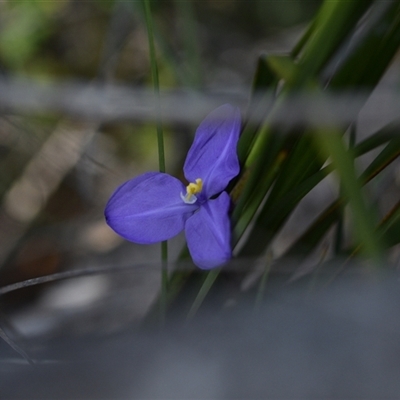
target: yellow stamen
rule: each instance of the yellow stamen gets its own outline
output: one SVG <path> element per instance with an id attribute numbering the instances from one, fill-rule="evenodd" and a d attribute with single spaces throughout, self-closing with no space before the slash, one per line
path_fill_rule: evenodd
<path id="1" fill-rule="evenodd" d="M 202 179 L 196 179 L 196 181 L 195 183 L 191 183 L 187 186 L 186 190 L 188 195 L 193 195 L 198 193 L 201 192 L 203 184 L 202 181 Z"/>
<path id="2" fill-rule="evenodd" d="M 200 179 L 196 179 L 195 183 L 189 183 L 189 184 L 186 188 L 186 195 L 181 194 L 181 197 L 185 203 L 189 204 L 193 204 L 197 199 L 198 198 L 194 195 L 201 192 L 202 190 L 203 184 L 202 179 L 198 178 Z"/>

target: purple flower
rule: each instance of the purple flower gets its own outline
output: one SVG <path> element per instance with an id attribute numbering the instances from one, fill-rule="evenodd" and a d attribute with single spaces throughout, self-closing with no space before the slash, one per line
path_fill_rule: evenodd
<path id="1" fill-rule="evenodd" d="M 188 153 L 183 170 L 189 184 L 185 187 L 181 181 L 165 173 L 149 172 L 128 181 L 120 186 L 111 197 L 105 209 L 106 220 L 110 227 L 120 235 L 130 241 L 142 244 L 150 244 L 170 239 L 184 229 L 189 250 L 195 264 L 202 269 L 209 269 L 219 266 L 231 258 L 229 209 L 230 205 L 230 197 L 224 190 L 231 179 L 239 173 L 239 164 L 236 150 L 241 124 L 239 110 L 229 105 L 223 105 L 209 114 L 198 127 L 194 141 Z"/>

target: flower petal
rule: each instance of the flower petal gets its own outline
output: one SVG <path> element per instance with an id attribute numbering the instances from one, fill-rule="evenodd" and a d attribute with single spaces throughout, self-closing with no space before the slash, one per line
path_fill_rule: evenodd
<path id="1" fill-rule="evenodd" d="M 232 255 L 230 243 L 230 223 L 228 213 L 230 202 L 229 196 L 226 192 L 222 192 L 220 196 L 214 200 L 210 200 L 202 205 L 198 212 L 194 213 L 186 222 L 185 233 L 188 247 L 194 263 L 199 267 L 203 269 L 210 269 L 221 265 L 230 259 Z"/>
<path id="2" fill-rule="evenodd" d="M 110 227 L 120 235 L 130 241 L 143 244 L 150 244 L 169 239 L 176 235 L 183 230 L 186 220 L 199 206 L 186 204 L 182 200 L 180 194 L 185 192 L 185 187 L 179 180 L 167 174 L 154 172 L 149 172 L 128 181 L 119 187 L 114 193 L 108 202 L 105 211 L 106 220 Z"/>
<path id="3" fill-rule="evenodd" d="M 197 129 L 194 141 L 188 153 L 184 167 L 185 178 L 190 182 L 193 182 L 200 177 L 203 181 L 203 191 L 207 199 L 225 189 L 231 179 L 239 173 L 239 165 L 237 153 L 237 144 L 240 132 L 241 120 L 239 109 L 228 104 L 225 104 L 212 112 L 205 118 Z"/>

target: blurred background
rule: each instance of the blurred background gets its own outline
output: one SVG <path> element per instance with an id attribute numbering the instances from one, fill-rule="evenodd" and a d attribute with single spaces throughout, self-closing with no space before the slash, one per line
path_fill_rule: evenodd
<path id="1" fill-rule="evenodd" d="M 0 68 L 3 86 L 0 126 L 1 165 L 0 170 L 1 209 L 0 220 L 0 281 L 2 286 L 24 280 L 70 269 L 98 266 L 132 265 L 159 262 L 159 245 L 145 246 L 126 243 L 106 226 L 103 216 L 104 206 L 114 189 L 124 181 L 143 172 L 158 169 L 156 126 L 152 117 L 133 102 L 130 116 L 128 96 L 116 95 L 128 109 L 121 117 L 100 100 L 110 85 L 119 89 L 130 88 L 129 96 L 140 99 L 144 90 L 149 90 L 147 109 L 153 105 L 152 86 L 147 34 L 142 2 L 138 1 L 5 1 L 0 3 Z M 215 107 L 226 101 L 246 106 L 258 57 L 261 52 L 287 52 L 293 45 L 319 6 L 319 1 L 286 3 L 255 1 L 250 4 L 240 1 L 212 2 L 155 1 L 150 4 L 153 11 L 161 91 L 171 89 L 215 95 Z M 181 178 L 182 165 L 198 124 L 212 108 L 214 104 L 200 104 L 196 113 L 196 100 L 191 113 L 182 123 L 177 108 L 175 121 L 166 115 L 165 136 L 167 171 Z M 38 286 L 2 297 L 4 310 L 32 302 L 42 295 L 42 286 Z M 149 282 L 139 308 L 144 312 L 158 289 L 158 278 L 147 272 Z M 170 259 L 175 259 L 183 243 L 180 237 L 170 244 Z M 95 278 L 91 277 L 81 289 L 85 292 L 96 291 Z M 93 86 L 99 91 L 87 101 L 84 96 Z M 94 113 L 91 99 L 96 101 Z M 110 113 L 101 114 L 102 107 Z M 76 297 L 68 292 L 67 297 Z"/>
<path id="2" fill-rule="evenodd" d="M 385 334 L 398 328 L 393 318 L 381 320 L 378 307 L 369 321 L 362 304 L 368 300 L 369 286 L 360 289 L 360 296 L 347 314 L 345 300 L 328 309 L 338 297 L 353 301 L 352 293 L 360 288 L 353 282 L 338 289 L 327 289 L 319 314 L 306 306 L 297 308 L 298 300 L 312 285 L 282 300 L 280 289 L 309 271 L 309 264 L 295 260 L 297 274 L 290 264 L 276 279 L 278 289 L 270 295 L 272 323 L 280 328 L 274 331 L 262 317 L 261 335 L 254 320 L 241 324 L 243 316 L 249 317 L 246 293 L 255 294 L 255 284 L 263 273 L 256 267 L 248 277 L 244 272 L 251 261 L 242 258 L 233 262 L 231 273 L 223 276 L 207 304 L 209 311 L 217 308 L 238 333 L 228 337 L 227 348 L 218 353 L 225 330 L 207 313 L 202 314 L 200 324 L 184 332 L 183 344 L 194 361 L 177 357 L 182 338 L 179 329 L 172 328 L 171 339 L 159 352 L 153 346 L 161 337 L 136 332 L 154 306 L 160 290 L 160 245 L 142 246 L 124 241 L 105 224 L 103 213 L 108 198 L 121 183 L 144 172 L 158 169 L 155 99 L 153 93 L 148 38 L 142 1 L 73 1 L 0 1 L 0 287 L 56 273 L 54 281 L 0 293 L 1 369 L 11 373 L 6 394 L 13 399 L 12 388 L 23 374 L 28 389 L 20 396 L 28 399 L 34 389 L 44 398 L 60 395 L 57 388 L 41 392 L 35 382 L 45 383 L 49 372 L 55 381 L 64 373 L 74 375 L 70 364 L 52 372 L 53 363 L 71 353 L 78 353 L 92 343 L 87 360 L 94 360 L 104 342 L 92 342 L 93 337 L 120 334 L 100 356 L 105 366 L 112 355 L 124 356 L 124 346 L 132 346 L 133 334 L 157 362 L 149 361 L 145 384 L 137 376 L 138 396 L 162 398 L 167 382 L 173 389 L 173 378 L 200 359 L 198 373 L 210 378 L 209 392 L 202 386 L 198 393 L 211 398 L 232 398 L 236 391 L 224 391 L 215 376 L 224 376 L 224 389 L 235 380 L 222 372 L 227 364 L 240 365 L 241 358 L 229 358 L 229 346 L 238 347 L 242 337 L 251 337 L 256 347 L 269 340 L 277 340 L 281 345 L 269 358 L 287 360 L 291 347 L 330 346 L 332 342 L 314 341 L 332 331 L 336 332 L 333 348 L 340 345 L 343 333 L 324 319 L 327 315 L 356 321 L 344 334 L 361 334 L 369 322 L 386 324 Z M 263 0 L 211 1 L 156 0 L 151 2 L 161 93 L 167 172 L 183 179 L 181 169 L 197 126 L 209 111 L 226 102 L 238 105 L 245 117 L 260 54 L 286 55 L 294 48 L 323 1 L 267 1 Z M 362 140 L 398 116 L 399 61 L 398 54 L 358 116 L 357 139 Z M 338 181 L 329 177 L 307 194 L 275 237 L 271 249 L 274 256 L 280 256 L 338 194 Z M 397 203 L 400 193 L 399 163 L 395 161 L 366 188 L 382 217 Z M 295 380 L 297 390 L 284 392 L 285 382 L 270 377 L 270 384 L 278 382 L 275 393 L 329 395 L 344 375 L 337 375 L 318 391 L 312 391 L 313 381 Z M 221 336 L 213 344 L 218 360 L 224 359 L 223 367 L 214 377 L 208 359 L 201 357 L 208 338 L 212 341 L 216 332 Z M 22 354 L 46 363 L 45 375 L 37 377 L 19 368 Z M 399 302 L 392 284 L 373 294 L 391 314 L 390 301 Z M 305 357 L 311 365 L 322 363 L 325 356 L 336 359 L 332 351 L 313 358 L 314 348 L 305 356 L 299 353 L 293 374 L 297 374 Z M 124 360 L 118 371 L 141 367 L 142 351 L 136 347 Z M 353 354 L 357 369 L 366 347 L 376 346 L 376 353 L 382 351 L 380 339 L 370 336 Z M 333 235 L 332 229 L 311 255 L 313 266 L 325 257 Z M 172 269 L 184 244 L 183 235 L 169 240 L 169 257 Z M 198 290 L 198 285 L 189 283 L 175 304 L 177 314 L 184 315 L 189 307 L 185 302 L 190 291 Z M 256 388 L 252 395 L 261 397 L 265 390 L 264 377 L 248 374 L 247 388 Z M 83 366 L 90 383 L 98 374 L 109 377 L 109 363 L 107 368 Z M 83 377 L 76 392 L 65 390 L 64 398 L 75 395 L 102 397 L 99 389 L 96 394 L 85 392 Z M 357 168 L 364 169 L 378 153 L 379 148 L 357 159 Z M 390 268 L 397 271 L 400 258 L 397 244 L 389 253 Z M 299 315 L 294 333 L 301 331 L 299 342 L 280 333 L 293 328 L 290 322 Z M 176 396 L 186 397 L 199 387 L 187 375 L 187 388 Z M 251 363 L 257 351 L 253 348 L 242 350 L 238 356 Z M 364 363 L 372 377 L 376 359 L 372 357 Z M 392 380 L 386 387 L 389 397 L 399 389 Z M 372 393 L 383 382 L 379 377 L 365 393 Z M 152 377 L 160 372 L 161 382 L 154 390 Z M 113 386 L 107 384 L 107 398 L 113 398 Z M 180 263 L 181 270 L 194 270 L 190 264 Z M 166 373 L 171 362 L 178 366 L 170 374 Z M 311 322 L 303 332 L 301 318 Z M 390 372 L 391 360 L 385 358 L 383 363 Z M 359 395 L 356 389 L 337 393 Z M 125 386 L 130 378 L 123 375 L 120 384 Z M 386 290 L 394 296 L 381 299 Z M 238 377 L 245 372 L 233 368 Z M 333 58 L 331 69 L 340 63 Z M 318 375 L 317 367 L 307 372 Z M 244 388 L 239 396 L 247 397 Z M 352 344 L 343 351 L 351 352 Z M 239 304 L 238 313 L 231 312 Z M 345 357 L 338 364 L 346 365 Z"/>

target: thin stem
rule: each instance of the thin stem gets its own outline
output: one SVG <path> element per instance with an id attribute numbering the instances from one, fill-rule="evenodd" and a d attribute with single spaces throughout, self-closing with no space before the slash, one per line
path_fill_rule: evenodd
<path id="1" fill-rule="evenodd" d="M 184 46 L 185 58 L 188 62 L 189 70 L 187 71 L 188 79 L 194 89 L 199 89 L 201 86 L 201 74 L 200 70 L 201 62 L 197 41 L 197 25 L 194 14 L 193 2 L 187 1 L 175 0 L 177 10 L 182 31 L 181 33 Z"/>
<path id="2" fill-rule="evenodd" d="M 266 263 L 264 271 L 260 281 L 255 300 L 254 307 L 254 311 L 256 312 L 258 311 L 263 300 L 264 299 L 265 289 L 271 268 L 272 264 L 272 254 L 268 254 L 268 258 L 266 261 Z"/>
<path id="3" fill-rule="evenodd" d="M 159 77 L 155 49 L 153 28 L 150 4 L 150 0 L 144 0 L 145 16 L 148 38 L 150 60 L 152 77 L 155 96 L 155 103 L 158 117 L 156 122 L 157 132 L 158 151 L 159 161 L 159 171 L 163 173 L 166 171 L 165 164 L 165 155 L 163 130 L 161 118 L 160 93 L 159 86 Z M 168 250 L 167 241 L 161 242 L 161 286 L 160 313 L 161 323 L 164 324 L 167 304 L 168 267 Z"/>
<path id="4" fill-rule="evenodd" d="M 150 4 L 150 0 L 144 0 L 145 12 L 145 17 L 148 36 L 149 52 L 150 57 L 151 71 L 156 102 L 157 113 L 158 117 L 156 123 L 157 121 L 158 156 L 159 154 L 159 170 L 164 173 L 166 169 L 165 166 L 165 157 L 164 146 L 163 129 L 161 119 L 160 95 L 159 84 L 159 79 L 158 68 L 155 51 L 154 37 L 151 13 Z"/>
<path id="5" fill-rule="evenodd" d="M 34 365 L 35 364 L 33 360 L 29 357 L 27 353 L 20 347 L 6 334 L 4 330 L 0 328 L 0 339 L 4 340 L 11 348 L 27 361 L 30 365 Z"/>
<path id="6" fill-rule="evenodd" d="M 165 321 L 167 308 L 167 304 L 168 282 L 168 242 L 164 240 L 161 244 L 161 286 L 160 309 L 160 322 L 161 326 L 165 326 Z"/>
<path id="7" fill-rule="evenodd" d="M 218 276 L 220 272 L 221 271 L 217 269 L 209 272 L 208 273 L 192 305 L 187 316 L 187 320 L 191 320 L 196 314 L 198 310 L 202 304 L 204 300 Z"/>
<path id="8" fill-rule="evenodd" d="M 8 335 L 4 329 L 0 326 L 0 339 L 2 339 L 15 351 L 29 363 L 30 365 L 34 365 L 35 363 L 21 347 L 17 345 L 17 343 Z M 15 337 L 17 336 L 17 333 L 12 325 L 8 320 L 6 315 L 1 309 L 0 312 L 0 323 Z"/>
<path id="9" fill-rule="evenodd" d="M 334 251 L 336 255 L 340 254 L 342 250 L 344 233 L 344 215 L 345 205 L 342 208 L 340 217 L 337 224 L 336 229 L 334 243 Z M 349 139 L 349 150 L 352 151 L 354 150 L 356 139 L 356 129 L 354 124 L 350 126 Z M 344 193 L 342 185 L 341 184 L 339 191 L 340 197 L 343 197 Z"/>

